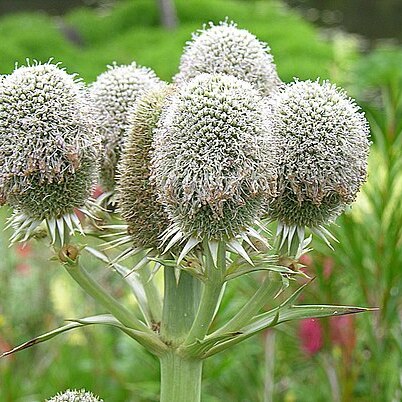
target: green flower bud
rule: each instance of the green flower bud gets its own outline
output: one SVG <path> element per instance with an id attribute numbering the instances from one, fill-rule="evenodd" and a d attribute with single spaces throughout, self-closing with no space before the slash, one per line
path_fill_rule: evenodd
<path id="1" fill-rule="evenodd" d="M 103 402 L 103 400 L 98 397 L 94 396 L 93 394 L 82 389 L 83 390 L 68 390 L 62 393 L 59 393 L 47 401 L 48 402 Z"/>
<path id="2" fill-rule="evenodd" d="M 355 101 L 347 97 L 346 93 L 328 82 L 296 81 L 271 97 L 273 109 L 270 118 L 271 131 L 280 139 L 282 147 L 279 178 L 279 195 L 271 204 L 269 214 L 271 218 L 280 221 L 283 227 L 309 227 L 319 231 L 323 229 L 322 225 L 332 222 L 350 204 L 355 200 L 356 195 L 366 178 L 367 162 L 369 147 L 369 127 L 364 115 L 360 113 Z"/>
<path id="3" fill-rule="evenodd" d="M 267 44 L 258 40 L 255 36 L 246 30 L 237 28 L 236 24 L 224 21 L 215 27 L 211 22 L 208 29 L 204 29 L 193 34 L 192 41 L 188 42 L 180 61 L 179 72 L 175 77 L 175 82 L 180 83 L 187 81 L 202 73 L 232 75 L 249 83 L 259 90 L 262 95 L 268 95 L 281 84 L 270 50 Z"/>
<path id="4" fill-rule="evenodd" d="M 87 100 L 83 84 L 54 64 L 37 65 L 17 68 L 11 75 L 5 77 L 0 88 L 0 187 L 7 196 L 7 202 L 28 218 L 40 221 L 44 219 L 57 218 L 65 214 L 72 212 L 74 208 L 83 206 L 90 195 L 95 173 L 95 143 L 92 137 L 92 122 L 90 118 L 90 105 Z"/>
<path id="5" fill-rule="evenodd" d="M 158 202 L 155 188 L 150 182 L 150 162 L 153 137 L 153 131 L 160 116 L 165 99 L 173 89 L 164 84 L 160 84 L 157 88 L 151 90 L 140 98 L 130 119 L 131 123 L 127 133 L 124 150 L 118 167 L 119 177 L 117 188 L 119 198 L 121 214 L 128 224 L 128 233 L 132 236 L 135 246 L 151 247 L 156 248 L 161 234 L 169 225 L 168 217 L 162 205 Z"/>
<path id="6" fill-rule="evenodd" d="M 201 74 L 192 80 L 169 98 L 169 104 L 164 110 L 155 132 L 154 149 L 152 164 L 152 178 L 156 184 L 160 200 L 166 207 L 172 221 L 178 225 L 185 236 L 189 237 L 217 239 L 222 238 L 231 238 L 245 229 L 259 216 L 264 199 L 269 195 L 274 195 L 276 184 L 276 144 L 268 134 L 265 123 L 268 110 L 263 99 L 250 84 L 231 76 Z"/>
<path id="7" fill-rule="evenodd" d="M 124 134 L 129 122 L 129 114 L 139 96 L 145 91 L 158 86 L 161 81 L 151 69 L 137 66 L 135 62 L 133 64 L 118 66 L 114 64 L 105 72 L 98 76 L 97 80 L 90 86 L 90 92 L 96 107 L 96 114 L 97 128 L 100 134 L 102 145 L 102 151 L 100 157 L 100 175 L 101 185 L 108 191 L 112 191 L 115 186 L 115 181 L 116 167 L 121 154 L 124 141 Z"/>

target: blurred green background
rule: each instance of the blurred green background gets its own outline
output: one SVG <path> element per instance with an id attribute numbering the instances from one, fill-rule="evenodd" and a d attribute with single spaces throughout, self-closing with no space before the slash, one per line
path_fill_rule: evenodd
<path id="1" fill-rule="evenodd" d="M 332 230 L 340 242 L 333 252 L 318 241 L 314 242 L 315 252 L 303 261 L 309 273 L 317 278 L 304 295 L 303 302 L 344 304 L 380 307 L 380 312 L 329 320 L 312 320 L 282 325 L 206 362 L 203 401 L 265 402 L 273 387 L 274 401 L 294 402 L 355 401 L 397 402 L 402 400 L 402 169 L 402 70 L 401 25 L 391 22 L 402 17 L 399 1 L 367 1 L 356 11 L 351 10 L 351 2 L 289 1 L 289 5 L 277 0 L 176 0 L 177 26 L 172 29 L 163 28 L 157 1 L 150 0 L 46 1 L 1 0 L 0 5 L 0 74 L 10 73 L 16 63 L 23 64 L 27 58 L 46 61 L 52 58 L 90 83 L 113 62 L 128 63 L 134 60 L 155 70 L 162 79 L 169 80 L 176 72 L 183 47 L 193 32 L 209 21 L 218 22 L 228 17 L 270 44 L 280 77 L 287 82 L 294 78 L 329 79 L 346 88 L 364 109 L 371 125 L 373 146 L 370 158 L 369 178 L 354 207 L 338 220 Z M 140 347 L 112 329 L 87 328 L 58 338 L 0 361 L 0 402 L 41 402 L 61 389 L 85 387 L 110 402 L 158 401 L 159 362 Z M 63 319 L 95 314 L 97 308 L 63 273 L 59 266 L 49 261 L 50 251 L 39 244 L 8 248 L 8 232 L 0 232 L 0 352 L 61 324 Z M 222 315 L 228 317 L 250 296 L 257 285 L 257 278 L 249 277 L 230 286 L 222 308 Z M 87 261 L 92 273 L 119 297 L 128 297 L 116 275 Z M 9 210 L 0 209 L 0 227 L 4 226 Z"/>

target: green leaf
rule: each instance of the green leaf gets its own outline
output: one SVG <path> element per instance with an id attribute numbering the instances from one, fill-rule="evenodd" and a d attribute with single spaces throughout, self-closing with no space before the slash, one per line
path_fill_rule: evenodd
<path id="1" fill-rule="evenodd" d="M 9 351 L 4 352 L 0 357 L 1 358 L 8 356 L 17 352 L 23 350 L 40 343 L 50 340 L 58 335 L 73 329 L 81 327 L 88 325 L 93 325 L 98 324 L 111 325 L 117 327 L 121 329 L 126 329 L 123 325 L 111 315 L 106 314 L 102 315 L 93 316 L 75 320 L 71 320 L 72 322 L 68 324 L 58 328 L 34 338 L 16 347 Z"/>

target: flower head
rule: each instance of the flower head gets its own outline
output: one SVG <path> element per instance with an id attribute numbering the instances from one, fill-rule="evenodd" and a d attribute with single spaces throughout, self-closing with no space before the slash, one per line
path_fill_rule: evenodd
<path id="1" fill-rule="evenodd" d="M 264 125 L 266 108 L 263 100 L 251 85 L 232 76 L 202 74 L 192 80 L 169 98 L 169 104 L 164 110 L 155 132 L 154 151 L 152 165 L 153 178 L 158 189 L 160 201 L 165 204 L 170 217 L 187 237 L 219 239 L 233 237 L 253 222 L 260 213 L 261 206 L 267 194 L 273 194 L 276 183 L 275 158 L 276 143 L 268 140 L 268 134 Z"/>
<path id="2" fill-rule="evenodd" d="M 42 220 L 56 219 L 72 213 L 74 208 L 82 207 L 90 195 L 96 167 L 95 158 L 96 151 L 95 142 L 92 136 L 92 122 L 90 118 L 90 105 L 87 100 L 83 84 L 54 64 L 37 64 L 32 66 L 21 66 L 4 79 L 0 88 L 0 187 L 7 196 L 7 202 L 18 211 L 19 226 L 38 226 Z"/>
<path id="3" fill-rule="evenodd" d="M 160 116 L 165 99 L 172 90 L 165 84 L 161 83 L 158 87 L 147 92 L 140 98 L 130 119 L 131 123 L 127 131 L 127 136 L 123 154 L 118 167 L 119 175 L 117 188 L 119 196 L 121 214 L 128 224 L 128 231 L 136 246 L 152 247 L 156 248 L 161 234 L 169 225 L 168 217 L 162 205 L 158 202 L 155 188 L 150 182 L 150 162 L 153 137 L 153 131 Z"/>
<path id="4" fill-rule="evenodd" d="M 216 26 L 211 23 L 208 29 L 203 29 L 193 35 L 193 40 L 188 42 L 180 61 L 179 72 L 175 78 L 175 82 L 180 83 L 189 80 L 202 73 L 232 75 L 249 83 L 259 90 L 262 95 L 269 95 L 281 82 L 277 74 L 275 65 L 268 45 L 260 41 L 252 34 L 246 30 L 237 28 L 236 24 L 225 21 Z"/>
<path id="5" fill-rule="evenodd" d="M 68 390 L 62 393 L 59 393 L 47 401 L 48 402 L 103 402 L 103 400 L 93 395 L 93 394 L 82 389 L 83 390 Z"/>
<path id="6" fill-rule="evenodd" d="M 290 233 L 294 234 L 294 227 L 303 228 L 307 226 L 321 234 L 326 231 L 322 225 L 333 221 L 354 199 L 366 177 L 367 161 L 369 146 L 369 127 L 365 118 L 353 100 L 347 97 L 346 93 L 328 82 L 296 81 L 271 97 L 273 107 L 270 123 L 273 134 L 279 137 L 282 145 L 279 179 L 279 195 L 272 203 L 269 213 L 271 218 L 278 220 L 286 232 L 293 227 Z"/>
<path id="7" fill-rule="evenodd" d="M 105 72 L 98 76 L 97 80 L 90 86 L 90 92 L 96 107 L 96 118 L 98 130 L 100 134 L 102 143 L 102 148 L 100 166 L 101 169 L 100 176 L 102 186 L 108 191 L 113 191 L 115 184 L 115 179 L 116 167 L 121 154 L 124 141 L 124 135 L 129 123 L 129 114 L 139 96 L 145 91 L 158 86 L 161 81 L 151 69 L 137 66 L 135 62 L 131 64 L 118 66 L 114 64 Z"/>

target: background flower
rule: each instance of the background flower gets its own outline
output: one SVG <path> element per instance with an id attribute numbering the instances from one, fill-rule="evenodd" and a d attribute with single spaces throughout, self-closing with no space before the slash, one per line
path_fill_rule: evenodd
<path id="1" fill-rule="evenodd" d="M 179 72 L 174 79 L 176 83 L 182 83 L 202 73 L 232 75 L 250 83 L 264 95 L 271 93 L 281 82 L 278 77 L 269 46 L 265 43 L 260 41 L 252 34 L 246 30 L 237 28 L 236 23 L 223 21 L 215 27 L 211 22 L 209 27 L 194 33 L 192 41 L 188 42 L 180 61 Z"/>
<path id="2" fill-rule="evenodd" d="M 102 143 L 102 151 L 100 157 L 100 177 L 101 183 L 105 190 L 110 191 L 114 189 L 115 181 L 116 167 L 121 154 L 124 141 L 124 135 L 129 123 L 129 113 L 134 106 L 136 101 L 143 92 L 158 86 L 161 81 L 152 70 L 147 68 L 138 66 L 134 62 L 129 65 L 123 65 L 119 66 L 115 64 L 108 67 L 108 71 L 102 73 L 90 87 L 90 93 L 96 106 L 95 117 L 97 127 Z"/>

